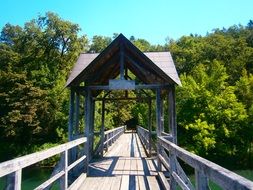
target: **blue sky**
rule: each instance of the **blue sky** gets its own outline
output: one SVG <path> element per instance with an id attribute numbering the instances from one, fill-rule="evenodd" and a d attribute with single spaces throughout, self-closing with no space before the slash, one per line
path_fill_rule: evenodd
<path id="1" fill-rule="evenodd" d="M 239 24 L 246 25 L 250 19 L 253 20 L 253 0 L 162 0 L 0 0 L 0 29 L 8 22 L 15 25 L 19 25 L 23 26 L 24 23 L 36 17 L 40 14 L 44 15 L 48 10 L 56 13 L 63 19 L 79 24 L 82 29 L 82 34 L 86 34 L 90 38 L 94 35 L 112 36 L 113 33 L 122 33 L 127 37 L 133 35 L 137 38 L 143 38 L 149 41 L 153 44 L 164 44 L 166 37 L 177 39 L 183 35 L 196 34 L 204 35 L 208 32 L 215 28 L 229 27 L 235 24 Z"/>

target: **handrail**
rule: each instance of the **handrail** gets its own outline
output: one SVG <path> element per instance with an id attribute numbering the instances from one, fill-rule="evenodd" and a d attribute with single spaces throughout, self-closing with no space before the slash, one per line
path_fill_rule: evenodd
<path id="1" fill-rule="evenodd" d="M 230 171 L 214 163 L 194 154 L 189 152 L 173 143 L 167 140 L 163 137 L 158 137 L 158 143 L 165 149 L 170 152 L 170 165 L 174 164 L 170 167 L 171 171 L 170 172 L 173 177 L 182 188 L 189 187 L 184 181 L 181 177 L 177 170 L 177 158 L 179 158 L 189 165 L 195 169 L 195 174 L 197 174 L 196 179 L 198 180 L 196 189 L 207 189 L 202 187 L 208 186 L 208 182 L 207 178 L 211 179 L 212 181 L 216 183 L 221 187 L 225 189 L 235 190 L 239 189 L 248 190 L 253 189 L 253 182 Z M 203 185 L 205 186 L 200 186 Z M 188 188 L 191 189 L 193 188 Z"/>
<path id="2" fill-rule="evenodd" d="M 86 136 L 72 141 L 49 149 L 34 153 L 24 156 L 11 160 L 1 163 L 0 164 L 0 177 L 6 176 L 6 175 L 10 174 L 15 173 L 15 180 L 14 189 L 20 190 L 21 188 L 21 181 L 22 169 L 29 166 L 46 159 L 61 153 L 64 153 L 65 163 L 62 171 L 55 175 L 36 188 L 37 189 L 43 189 L 45 188 L 64 175 L 65 187 L 66 190 L 68 187 L 68 171 L 74 167 L 82 161 L 86 159 L 86 156 L 84 155 L 69 166 L 68 163 L 68 150 L 81 144 L 85 144 L 87 140 Z"/>
<path id="3" fill-rule="evenodd" d="M 145 149 L 149 155 L 150 157 L 151 153 L 151 135 L 148 130 L 140 126 L 137 126 L 137 133 L 139 136 L 141 141 L 144 146 Z"/>
<path id="4" fill-rule="evenodd" d="M 121 126 L 121 127 L 116 128 L 106 131 L 105 130 L 104 136 L 103 149 L 104 147 L 107 152 L 109 146 L 111 146 L 113 142 L 115 142 L 117 138 L 119 138 L 120 135 L 124 133 L 125 129 L 125 126 Z"/>

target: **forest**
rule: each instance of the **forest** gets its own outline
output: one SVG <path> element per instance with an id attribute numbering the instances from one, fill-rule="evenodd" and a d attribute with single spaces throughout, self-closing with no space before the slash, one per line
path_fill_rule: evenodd
<path id="1" fill-rule="evenodd" d="M 132 36 L 128 39 L 142 51 L 170 51 L 172 55 L 182 82 L 182 87 L 178 86 L 176 89 L 178 136 L 179 145 L 190 151 L 229 168 L 253 168 L 253 22 L 251 19 L 246 26 L 240 25 L 235 25 L 228 28 L 215 29 L 203 36 L 193 34 L 188 36 L 183 36 L 176 40 L 167 37 L 165 44 L 159 45 L 150 44 L 147 40 Z M 69 103 L 69 90 L 65 88 L 65 82 L 72 68 L 81 52 L 101 52 L 119 34 L 115 33 L 111 37 L 105 36 L 94 36 L 90 39 L 85 35 L 81 35 L 81 29 L 78 25 L 62 19 L 56 14 L 49 12 L 27 22 L 22 26 L 18 26 L 8 23 L 2 28 L 0 38 L 0 162 L 22 155 L 54 146 L 63 142 L 67 141 L 67 134 Z M 106 125 L 107 129 L 121 125 L 132 118 L 137 119 L 139 125 L 147 127 L 147 105 L 143 103 L 133 103 L 127 104 L 120 102 L 112 102 L 107 104 Z M 96 117 L 99 118 L 101 104 L 98 106 Z M 96 120 L 96 128 L 99 124 Z"/>

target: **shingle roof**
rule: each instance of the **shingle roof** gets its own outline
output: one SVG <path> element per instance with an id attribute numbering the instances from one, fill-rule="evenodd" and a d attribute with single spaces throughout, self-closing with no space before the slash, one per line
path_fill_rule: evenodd
<path id="1" fill-rule="evenodd" d="M 175 83 L 181 86 L 181 82 L 179 78 L 170 52 L 147 52 L 143 53 L 138 49 L 128 40 L 121 34 L 118 38 L 116 38 L 101 54 L 95 53 L 81 53 L 75 65 L 72 70 L 66 83 L 66 86 L 71 86 L 71 84 L 77 82 L 75 81 L 81 82 L 81 80 L 85 81 L 87 78 L 92 77 L 92 75 L 96 76 L 96 72 L 100 70 L 109 60 L 114 59 L 115 63 L 104 70 L 105 74 L 101 77 L 101 84 L 107 80 L 111 72 L 107 70 L 113 70 L 117 69 L 118 65 L 118 60 L 115 54 L 119 54 L 118 45 L 123 42 L 126 47 L 125 49 L 127 56 L 134 59 L 132 61 L 137 62 L 137 67 L 135 63 L 135 65 L 131 65 L 131 60 L 127 63 L 130 68 L 135 71 L 141 68 L 146 71 L 140 73 L 145 75 L 154 74 L 153 80 L 156 79 L 159 81 L 166 81 Z M 149 82 L 148 78 L 151 78 L 151 76 L 142 76 L 143 82 Z M 117 75 L 118 71 L 114 71 L 114 77 Z M 139 73 L 138 71 L 134 74 Z M 157 78 L 162 77 L 158 80 Z"/>

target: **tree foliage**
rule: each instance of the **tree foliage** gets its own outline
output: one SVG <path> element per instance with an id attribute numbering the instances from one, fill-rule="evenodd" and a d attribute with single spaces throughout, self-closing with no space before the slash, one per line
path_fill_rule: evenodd
<path id="1" fill-rule="evenodd" d="M 1 117 L 0 124 L 1 142 L 9 143 L 9 146 L 15 145 L 13 149 L 6 150 L 2 150 L 7 157 L 16 155 L 28 151 L 36 144 L 42 144 L 48 142 L 55 142 L 64 140 L 62 132 L 66 130 L 68 114 L 68 98 L 67 100 L 68 92 L 64 90 L 65 81 L 70 69 L 75 61 L 80 52 L 84 50 L 87 44 L 87 40 L 85 36 L 79 36 L 80 29 L 77 25 L 61 19 L 56 15 L 50 12 L 43 16 L 39 16 L 38 18 L 25 23 L 24 27 L 14 26 L 10 24 L 6 24 L 1 33 L 0 38 L 0 103 L 0 113 Z M 6 159 L 4 155 L 1 155 L 1 159 Z"/>
<path id="2" fill-rule="evenodd" d="M 217 29 L 205 36 L 194 35 L 183 36 L 179 40 L 168 39 L 164 45 L 153 45 L 144 39 L 131 36 L 129 40 L 142 51 L 170 51 L 176 64 L 183 86 L 177 88 L 177 115 L 179 144 L 191 151 L 223 164 L 221 158 L 230 158 L 230 164 L 241 166 L 245 165 L 249 166 L 253 140 L 253 32 L 253 25 L 251 19 L 247 26 L 235 25 L 228 28 Z M 68 116 L 68 91 L 63 89 L 67 77 L 80 52 L 100 52 L 112 42 L 119 34 L 114 33 L 112 37 L 94 35 L 89 44 L 87 37 L 79 35 L 80 27 L 68 21 L 63 20 L 53 13 L 48 12 L 45 16 L 41 16 L 26 23 L 23 27 L 6 24 L 3 28 L 0 35 L 0 132 L 1 147 L 0 160 L 7 159 L 25 153 L 30 152 L 65 140 L 67 133 L 66 129 Z M 107 129 L 121 125 L 132 118 L 136 118 L 140 125 L 147 126 L 148 120 L 148 105 L 144 102 L 117 102 L 106 103 L 106 115 L 105 124 Z M 95 130 L 100 130 L 101 112 L 101 102 L 96 102 Z M 125 91 L 112 92 L 109 97 L 114 98 L 125 96 Z M 152 105 L 152 126 L 155 131 L 155 101 Z M 168 121 L 168 111 L 165 105 L 165 122 Z M 134 97 L 140 92 L 131 92 L 127 95 Z M 147 94 L 154 95 L 152 91 Z M 135 76 L 130 76 L 135 80 Z"/>

